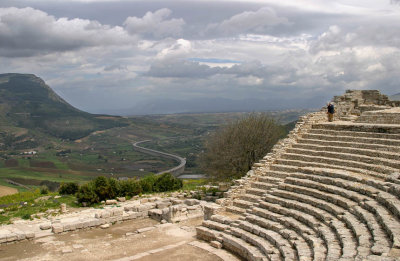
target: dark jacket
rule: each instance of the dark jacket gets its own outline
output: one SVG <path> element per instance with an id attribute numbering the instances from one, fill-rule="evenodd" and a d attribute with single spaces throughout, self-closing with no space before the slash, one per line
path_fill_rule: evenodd
<path id="1" fill-rule="evenodd" d="M 333 104 L 329 104 L 327 108 L 328 109 L 328 113 L 334 114 L 333 113 L 335 112 L 334 105 Z"/>

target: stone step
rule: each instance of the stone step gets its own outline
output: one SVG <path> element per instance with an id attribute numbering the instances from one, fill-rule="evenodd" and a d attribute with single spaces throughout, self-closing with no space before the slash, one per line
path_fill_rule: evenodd
<path id="1" fill-rule="evenodd" d="M 250 188 L 246 189 L 246 194 L 256 195 L 257 196 L 261 196 L 267 192 L 267 191 L 263 189 L 253 188 Z"/>
<path id="2" fill-rule="evenodd" d="M 384 228 L 386 232 L 390 237 L 392 243 L 391 247 L 393 248 L 400 249 L 400 224 L 399 220 L 393 217 L 390 213 L 390 212 L 380 205 L 375 201 L 367 201 L 361 206 L 364 208 L 375 214 L 380 225 Z"/>
<path id="3" fill-rule="evenodd" d="M 348 131 L 369 132 L 378 133 L 395 134 L 399 134 L 400 132 L 398 125 L 382 124 L 355 123 L 353 122 L 326 122 L 324 123 L 317 123 L 313 124 L 312 128 L 315 129 L 325 129 L 329 130 Z"/>
<path id="4" fill-rule="evenodd" d="M 400 158 L 400 153 L 388 152 L 382 151 L 380 150 L 364 149 L 348 147 L 342 147 L 328 146 L 330 147 L 320 145 L 312 144 L 298 143 L 292 145 L 292 148 L 309 150 L 320 151 L 336 152 L 341 153 L 345 153 L 357 155 L 361 155 L 378 158 L 397 160 L 397 162 Z"/>
<path id="5" fill-rule="evenodd" d="M 292 229 L 288 229 L 287 227 L 276 221 L 272 221 L 255 215 L 248 215 L 245 220 L 250 224 L 256 225 L 264 229 L 271 230 L 280 235 L 274 239 L 279 242 L 286 239 L 292 248 L 296 250 L 296 258 L 303 260 L 313 260 L 313 252 L 312 248 L 300 234 Z M 284 251 L 277 245 L 280 251 L 283 256 L 287 256 Z M 279 236 L 281 238 L 278 240 Z"/>
<path id="6" fill-rule="evenodd" d="M 289 159 L 283 158 L 275 160 L 277 164 L 281 165 L 285 165 L 297 167 L 311 167 L 318 168 L 333 169 L 344 170 L 371 176 L 372 177 L 380 179 L 384 179 L 389 175 L 387 174 L 383 174 L 379 172 L 359 168 L 340 165 L 341 161 L 337 161 L 338 164 L 326 163 L 329 159 L 325 158 L 321 160 L 325 162 L 315 162 L 313 161 L 315 157 L 309 157 L 305 156 L 300 160 Z M 296 155 L 292 156 L 293 154 L 291 155 L 287 155 L 287 157 L 299 158 L 299 155 Z"/>
<path id="7" fill-rule="evenodd" d="M 240 196 L 240 200 L 247 201 L 251 202 L 256 203 L 260 200 L 260 196 L 255 195 L 251 194 L 244 194 Z"/>
<path id="8" fill-rule="evenodd" d="M 242 239 L 246 244 L 247 242 L 246 250 L 250 250 L 258 256 L 265 257 L 265 259 L 271 255 L 273 255 L 279 253 L 278 249 L 275 248 L 272 244 L 260 237 L 256 235 L 246 231 L 238 227 L 232 227 L 230 232 L 231 236 Z M 248 257 L 242 254 L 237 253 L 243 257 L 248 258 Z M 224 241 L 223 237 L 223 243 L 225 247 Z M 246 259 L 249 260 L 253 260 L 251 259 Z"/>
<path id="9" fill-rule="evenodd" d="M 289 153 L 284 153 L 281 157 L 284 159 L 297 160 L 301 161 L 305 161 L 313 163 L 320 163 L 338 166 L 339 167 L 344 167 L 357 168 L 362 170 L 366 170 L 372 173 L 373 172 L 386 174 L 390 175 L 398 171 L 398 169 L 391 167 L 384 166 L 378 165 L 371 163 L 367 163 L 356 161 L 336 158 L 332 158 L 321 156 L 316 156 L 303 154 Z"/>
<path id="10" fill-rule="evenodd" d="M 230 218 L 226 216 L 215 214 L 210 217 L 210 220 L 223 224 L 229 225 L 230 224 L 235 221 Z"/>
<path id="11" fill-rule="evenodd" d="M 359 203 L 369 200 L 375 200 L 383 206 L 393 215 L 400 220 L 400 200 L 397 196 L 387 192 L 379 190 L 378 188 L 374 187 L 368 185 L 350 181 L 343 180 L 340 178 L 331 179 L 333 178 L 322 177 L 315 175 L 295 173 L 284 181 L 288 183 L 305 186 L 314 188 L 345 197 Z M 325 185 L 327 184 L 333 184 L 331 185 Z"/>
<path id="12" fill-rule="evenodd" d="M 400 169 L 400 157 L 395 159 L 377 158 L 363 155 L 341 152 L 328 151 L 331 149 L 327 147 L 325 151 L 317 150 L 306 149 L 294 148 L 288 148 L 287 153 L 303 155 L 321 157 L 340 160 L 353 161 L 369 164 L 389 167 L 391 168 Z"/>
<path id="13" fill-rule="evenodd" d="M 326 260 L 338 260 L 341 255 L 341 247 L 338 239 L 333 231 L 324 223 L 314 217 L 310 212 L 306 211 L 302 208 L 298 208 L 298 203 L 294 201 L 289 200 L 267 194 L 263 197 L 266 202 L 259 202 L 260 207 L 267 209 L 273 212 L 278 213 L 290 217 L 292 217 L 301 222 L 305 224 L 312 229 L 323 239 L 326 250 L 327 248 L 326 256 Z"/>
<path id="14" fill-rule="evenodd" d="M 358 186 L 361 190 L 354 190 L 354 191 L 371 196 L 373 194 L 379 193 L 379 190 L 388 191 L 390 190 L 390 185 L 395 185 L 384 181 L 375 179 L 371 179 L 371 176 L 365 175 L 355 172 L 344 170 L 328 168 L 306 167 L 298 167 L 279 165 L 275 165 L 282 169 L 286 169 L 286 171 L 291 172 L 291 176 L 297 174 L 295 175 L 303 174 L 313 176 L 319 176 L 320 179 L 324 178 L 330 178 L 327 182 L 331 182 L 340 181 L 345 183 L 341 186 L 346 189 L 346 184 L 353 184 L 357 187 Z M 347 183 L 347 181 L 355 182 L 353 183 Z M 367 187 L 363 185 L 369 186 Z M 375 188 L 373 189 L 369 187 Z"/>
<path id="15" fill-rule="evenodd" d="M 250 222 L 246 221 L 239 221 L 238 228 L 258 236 L 267 240 L 271 244 L 277 248 L 284 260 L 297 260 L 298 258 L 290 242 L 279 234 L 272 230 L 261 227 L 256 224 Z M 276 225 L 279 226 L 279 224 Z M 280 228 L 283 229 L 283 227 Z"/>
<path id="16" fill-rule="evenodd" d="M 313 128 L 308 131 L 308 133 L 313 134 L 329 135 L 334 136 L 340 136 L 361 137 L 372 138 L 383 139 L 395 139 L 400 140 L 400 134 L 390 134 L 373 132 L 369 132 L 349 131 L 340 130 L 322 129 Z"/>
<path id="17" fill-rule="evenodd" d="M 246 200 L 235 199 L 233 202 L 233 206 L 241 208 L 247 210 L 245 209 L 250 209 L 254 204 L 254 202 L 244 201 Z"/>
<path id="18" fill-rule="evenodd" d="M 311 182 L 293 178 L 291 177 L 285 181 L 292 184 L 296 184 L 296 186 L 291 186 L 290 191 L 296 191 L 303 194 L 309 195 L 322 200 L 326 200 L 330 202 L 338 205 L 347 209 L 350 209 L 354 206 L 358 204 L 344 197 L 342 197 L 335 194 L 320 193 L 314 189 L 309 189 L 309 187 L 318 189 L 322 191 L 329 191 L 329 193 L 334 193 L 336 190 L 327 187 L 332 187 L 334 186 L 329 186 L 315 182 Z M 371 253 L 368 249 L 372 247 L 370 243 L 371 235 L 367 228 L 365 224 L 361 223 L 354 215 L 349 212 L 345 212 L 343 215 L 339 215 L 338 219 L 344 222 L 349 229 L 351 229 L 357 240 L 359 248 L 364 249 L 364 256 L 365 256 Z M 298 186 L 303 186 L 307 188 L 304 188 Z M 341 190 L 341 188 L 337 188 L 337 189 Z M 367 197 L 362 197 L 365 199 Z M 360 200 L 361 202 L 364 200 Z"/>
<path id="19" fill-rule="evenodd" d="M 221 240 L 222 233 L 219 231 L 214 230 L 203 226 L 200 226 L 196 227 L 196 237 L 199 239 L 209 242 L 214 241 L 218 239 L 219 239 L 220 242 Z"/>
<path id="20" fill-rule="evenodd" d="M 252 188 L 259 189 L 264 191 L 264 193 L 268 191 L 271 188 L 276 187 L 276 184 L 272 184 L 263 182 L 252 182 L 250 183 L 251 187 Z"/>
<path id="21" fill-rule="evenodd" d="M 342 136 L 338 136 L 328 135 L 316 134 L 306 133 L 302 135 L 302 138 L 307 139 L 330 141 L 352 142 L 353 142 L 369 144 L 376 144 L 385 145 L 396 146 L 400 146 L 400 140 L 392 139 L 382 139 L 372 138 L 360 137 Z"/>
<path id="22" fill-rule="evenodd" d="M 336 218 L 340 215 L 342 215 L 346 212 L 343 208 L 316 198 L 302 194 L 294 192 L 278 189 L 280 190 L 275 190 L 272 194 L 276 196 L 290 200 L 297 205 L 296 207 L 311 214 L 323 222 L 329 225 L 336 233 L 336 235 L 339 240 L 343 252 L 342 257 L 351 258 L 356 255 L 356 238 L 343 222 Z"/>
<path id="23" fill-rule="evenodd" d="M 277 183 L 282 182 L 283 178 L 284 178 L 288 175 L 285 173 L 284 173 L 279 174 L 284 176 L 277 178 L 274 174 L 274 172 L 270 172 L 272 171 L 268 172 L 268 176 L 259 176 L 256 178 L 258 182 L 261 182 L 271 184 L 279 184 Z M 269 176 L 270 175 L 272 176 Z"/>
<path id="24" fill-rule="evenodd" d="M 202 222 L 202 226 L 206 227 L 210 229 L 220 231 L 224 231 L 229 229 L 229 225 L 228 225 L 218 222 L 210 220 L 205 220 Z"/>
<path id="25" fill-rule="evenodd" d="M 327 178 L 315 175 L 299 173 L 293 173 L 293 175 L 285 180 L 285 182 L 290 184 L 297 185 L 319 190 L 343 197 L 351 200 L 358 203 L 365 201 L 369 198 L 363 194 L 357 191 L 349 190 L 339 185 L 344 185 L 349 181 L 342 183 L 337 186 L 337 183 L 341 182 L 331 178 Z M 350 207 L 348 203 L 341 200 L 337 203 L 343 207 L 348 208 Z"/>
<path id="26" fill-rule="evenodd" d="M 226 234 L 222 234 L 222 244 L 225 249 L 227 249 L 236 254 L 247 260 L 258 261 L 263 261 L 270 260 L 266 255 L 262 253 L 259 249 L 251 244 L 250 244 L 244 239 L 231 235 Z"/>
<path id="27" fill-rule="evenodd" d="M 226 211 L 236 214 L 242 214 L 246 212 L 246 209 L 235 206 L 228 206 L 227 208 L 226 206 Z"/>
<path id="28" fill-rule="evenodd" d="M 293 192 L 309 196 L 315 198 L 315 205 L 320 204 L 316 207 L 319 207 L 331 213 L 331 214 L 338 215 L 342 214 L 343 210 L 349 209 L 353 206 L 358 204 L 358 203 L 347 198 L 330 192 L 328 192 L 334 190 L 323 184 L 319 184 L 319 188 L 313 186 L 318 184 L 299 179 L 292 178 L 288 178 L 287 183 L 280 185 L 279 189 Z M 325 207 L 324 203 L 329 203 Z M 321 199 L 320 203 L 317 199 Z M 337 209 L 336 206 L 340 208 L 341 209 Z"/>
<path id="29" fill-rule="evenodd" d="M 386 235 L 386 233 L 378 222 L 373 214 L 359 206 L 354 206 L 351 211 L 355 215 L 366 225 L 372 237 L 372 246 L 370 249 L 371 252 L 376 255 L 380 255 L 386 253 L 390 250 L 390 246 L 391 244 L 389 239 Z"/>
<path id="30" fill-rule="evenodd" d="M 251 215 L 246 216 L 246 220 L 251 219 L 254 217 L 259 217 L 258 221 L 252 223 L 256 223 L 260 226 L 265 227 L 262 223 L 269 220 L 276 222 L 285 227 L 284 232 L 288 230 L 293 231 L 303 238 L 308 245 L 314 260 L 325 260 L 326 254 L 326 248 L 322 239 L 316 234 L 314 230 L 310 228 L 306 225 L 292 217 L 275 213 L 266 209 L 256 207 L 251 210 Z M 308 254 L 303 254 L 303 252 L 308 250 L 301 246 L 302 250 L 298 250 L 299 256 L 308 256 Z M 264 205 L 269 203 L 263 202 Z M 294 247 L 298 249 L 297 245 Z M 279 230 L 279 227 L 275 228 Z M 295 241 L 295 245 L 298 243 Z"/>
<path id="31" fill-rule="evenodd" d="M 332 141 L 326 140 L 312 139 L 298 138 L 296 143 L 305 144 L 311 144 L 329 147 L 343 147 L 358 148 L 363 149 L 378 150 L 387 152 L 391 152 L 400 153 L 400 148 L 397 146 L 388 145 L 376 144 L 371 144 L 355 142 L 347 142 L 334 140 Z"/>

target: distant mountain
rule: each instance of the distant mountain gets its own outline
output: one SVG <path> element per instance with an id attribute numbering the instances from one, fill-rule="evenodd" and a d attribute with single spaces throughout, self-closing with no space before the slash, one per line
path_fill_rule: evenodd
<path id="1" fill-rule="evenodd" d="M 78 110 L 69 104 L 54 92 L 42 79 L 31 74 L 20 74 L 10 73 L 8 74 L 0 74 L 0 124 L 4 126 L 24 128 L 33 131 L 39 131 L 55 137 L 67 139 L 77 139 L 87 135 L 93 131 L 124 125 L 120 117 L 105 117 L 101 115 L 95 115 Z"/>
<path id="2" fill-rule="evenodd" d="M 389 96 L 389 99 L 392 100 L 400 100 L 400 93 L 396 93 L 398 94 L 395 94 L 391 96 Z"/>
<path id="3" fill-rule="evenodd" d="M 117 115 L 135 115 L 158 114 L 191 113 L 202 113 L 225 112 L 240 112 L 263 111 L 280 110 L 304 108 L 319 108 L 325 104 L 319 102 L 327 99 L 322 97 L 299 100 L 290 100 L 283 97 L 279 99 L 264 97 L 249 99 L 236 100 L 218 97 L 213 98 L 201 98 L 185 100 L 165 99 L 160 99 L 138 103 L 129 109 L 110 111 L 108 112 Z"/>

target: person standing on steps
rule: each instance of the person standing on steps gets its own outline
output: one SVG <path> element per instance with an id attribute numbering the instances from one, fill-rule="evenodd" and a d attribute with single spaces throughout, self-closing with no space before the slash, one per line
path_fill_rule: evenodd
<path id="1" fill-rule="evenodd" d="M 328 121 L 331 122 L 333 121 L 333 116 L 335 112 L 334 104 L 330 102 L 329 103 L 327 107 L 327 109 Z"/>

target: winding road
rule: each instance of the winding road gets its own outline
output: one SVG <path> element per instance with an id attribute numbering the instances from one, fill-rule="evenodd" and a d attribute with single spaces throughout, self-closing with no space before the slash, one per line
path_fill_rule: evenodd
<path id="1" fill-rule="evenodd" d="M 159 156 L 164 158 L 171 159 L 175 160 L 179 162 L 179 165 L 173 168 L 163 171 L 156 173 L 156 175 L 160 175 L 166 173 L 170 173 L 176 177 L 177 177 L 184 172 L 185 167 L 186 163 L 186 159 L 176 155 L 159 151 L 139 146 L 139 144 L 147 142 L 150 142 L 150 140 L 146 140 L 142 141 L 136 142 L 132 144 L 134 149 L 134 150 L 151 155 L 155 156 Z"/>

